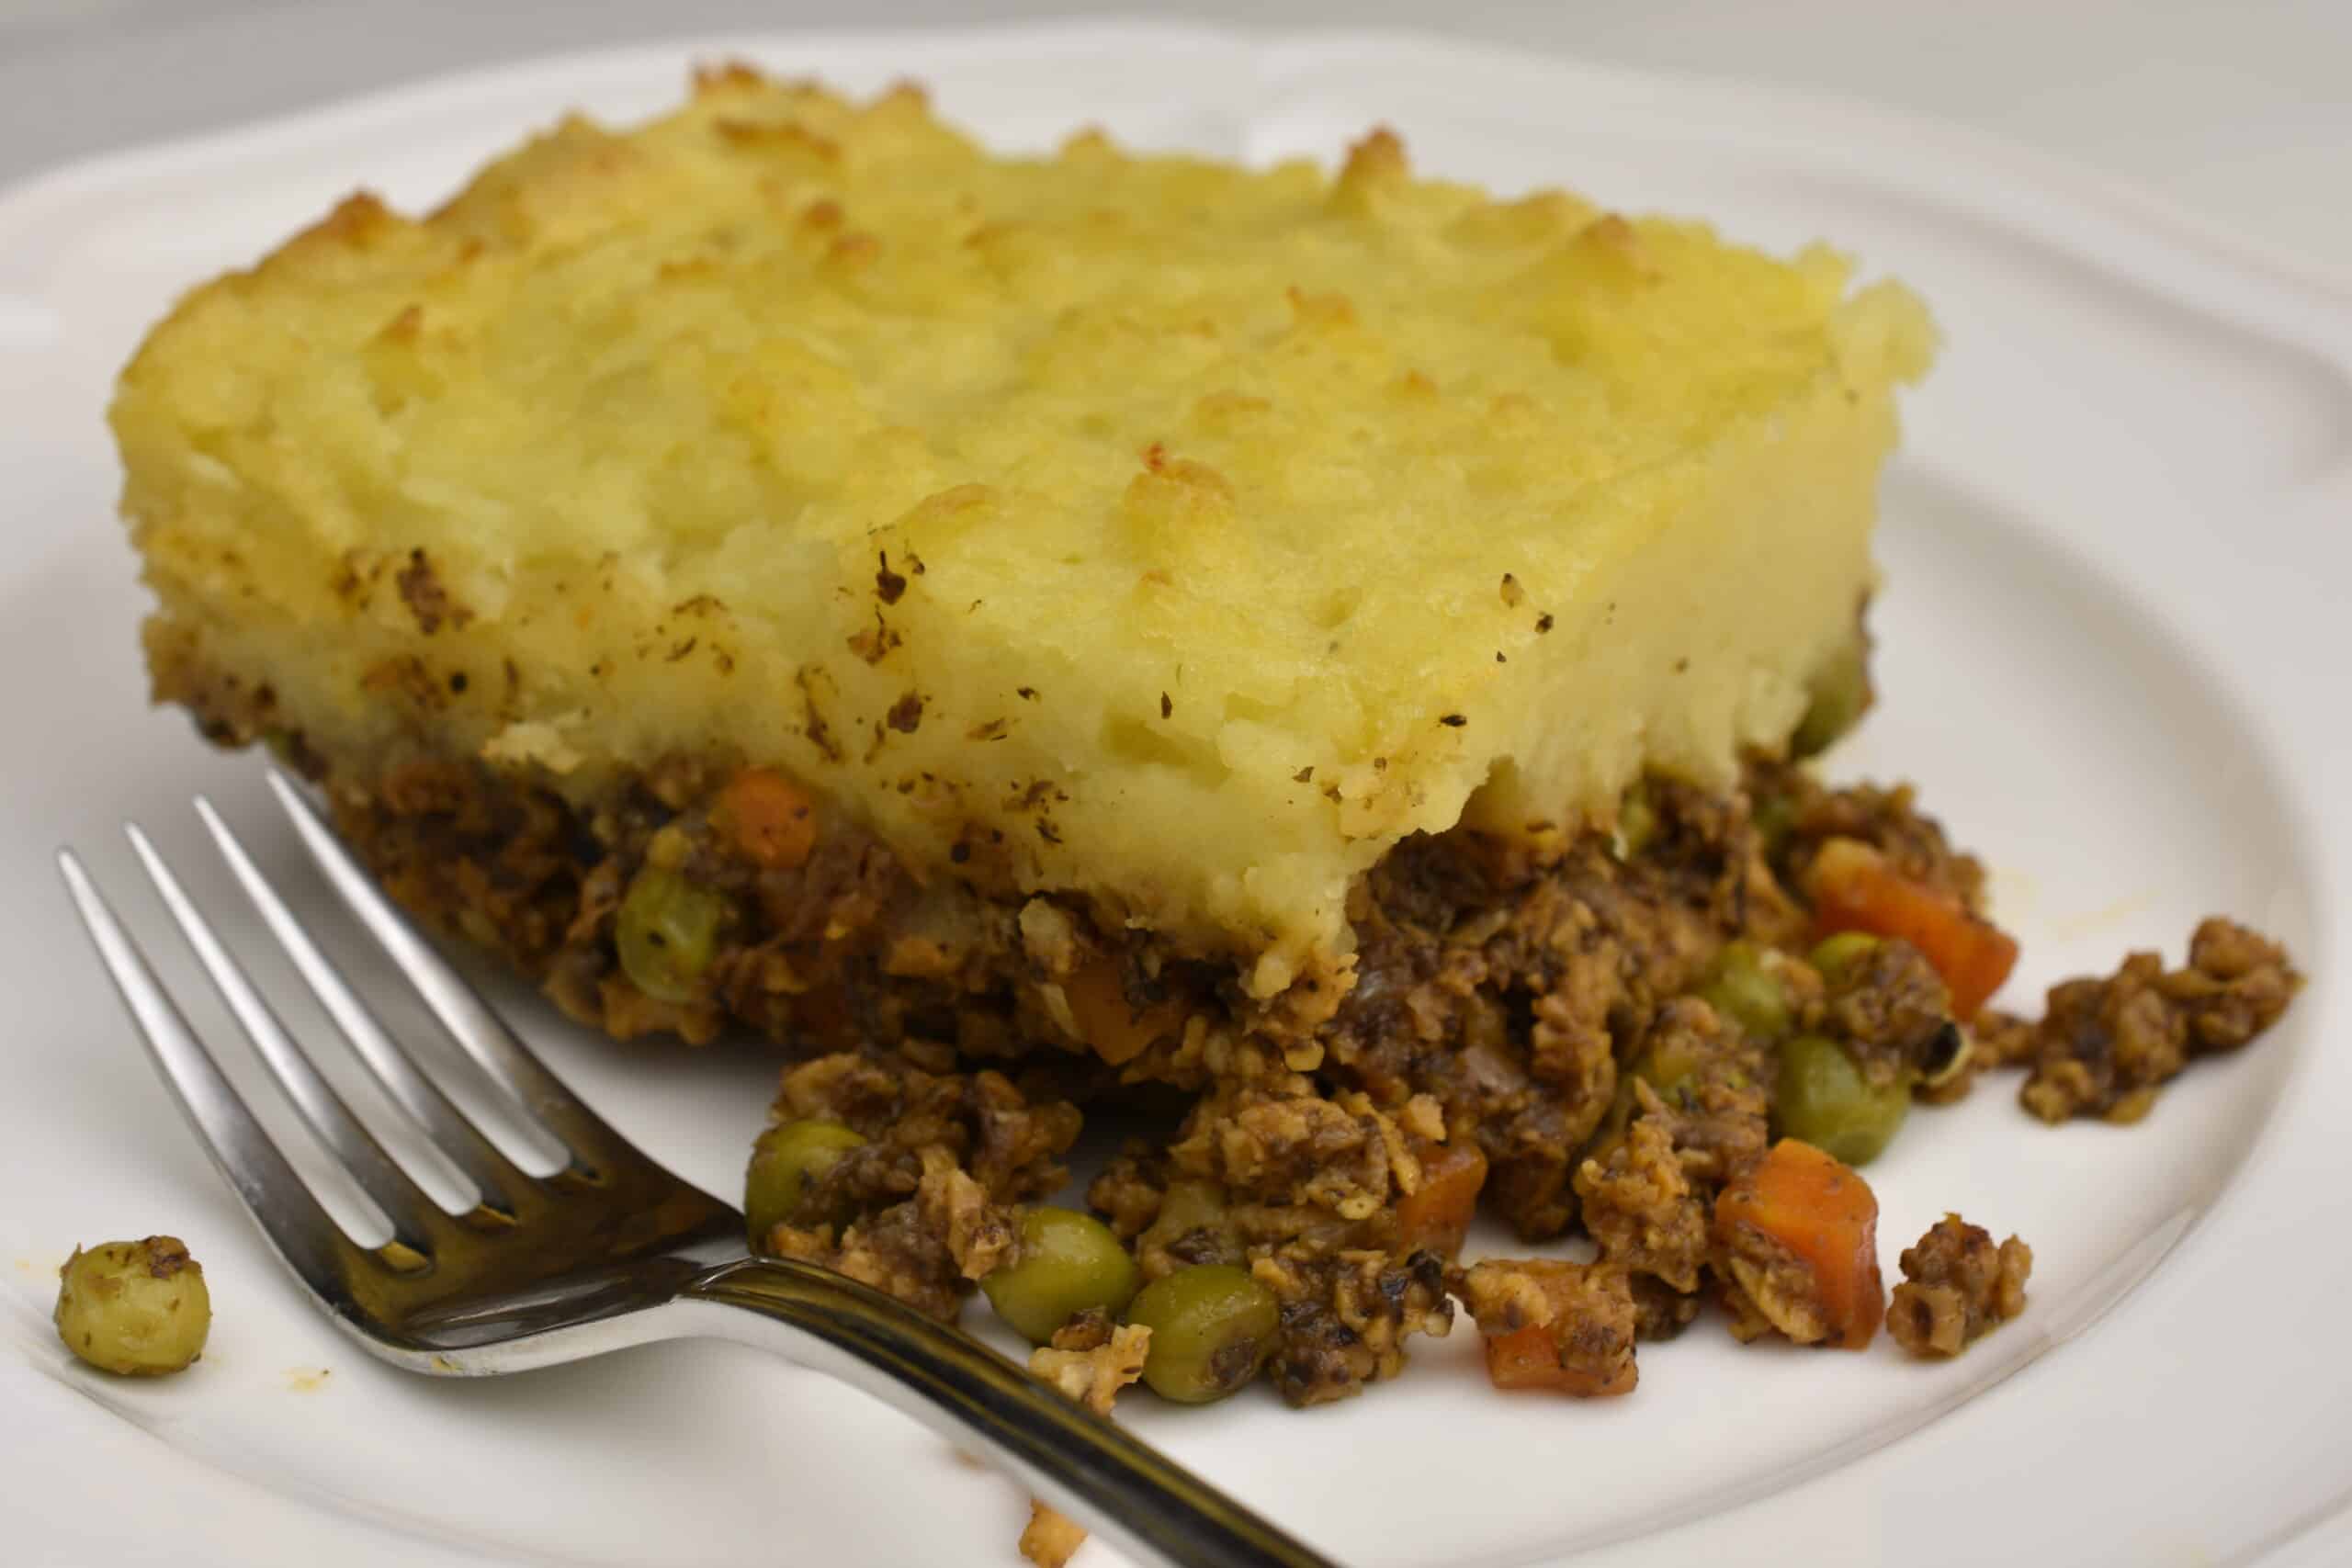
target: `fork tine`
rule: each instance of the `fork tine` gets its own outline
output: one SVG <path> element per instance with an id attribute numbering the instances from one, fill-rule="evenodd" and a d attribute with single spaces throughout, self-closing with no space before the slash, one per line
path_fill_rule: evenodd
<path id="1" fill-rule="evenodd" d="M 125 824 L 126 834 L 162 899 L 216 988 L 285 1092 L 313 1132 L 379 1209 L 399 1241 L 419 1253 L 430 1252 L 433 1239 L 447 1233 L 448 1217 L 392 1159 L 321 1075 L 200 912 L 143 830 L 135 823 Z"/>
<path id="2" fill-rule="evenodd" d="M 501 1153 L 419 1068 L 409 1053 L 391 1037 L 260 871 L 232 830 L 206 798 L 198 796 L 196 808 L 242 887 L 334 1024 L 394 1099 L 425 1130 L 435 1150 L 469 1181 L 481 1202 L 512 1211 L 518 1197 L 530 1190 L 533 1181 Z"/>
<path id="3" fill-rule="evenodd" d="M 313 858 L 344 901 L 395 962 L 450 1036 L 495 1080 L 503 1085 L 539 1122 L 568 1145 L 575 1158 L 606 1161 L 636 1158 L 634 1148 L 567 1089 L 522 1043 L 464 977 L 433 948 L 379 889 L 317 811 L 279 769 L 272 767 L 267 782 Z"/>
<path id="4" fill-rule="evenodd" d="M 335 1285 L 356 1248 L 343 1235 L 222 1075 L 71 849 L 58 852 L 59 868 L 98 955 L 129 1010 L 152 1058 L 215 1166 L 234 1189 L 281 1257 L 312 1290 L 326 1297 L 342 1293 Z"/>

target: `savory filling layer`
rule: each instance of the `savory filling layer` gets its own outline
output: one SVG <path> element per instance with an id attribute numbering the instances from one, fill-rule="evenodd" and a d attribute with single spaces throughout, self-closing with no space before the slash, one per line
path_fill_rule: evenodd
<path id="1" fill-rule="evenodd" d="M 758 1246 L 824 1262 L 950 1319 L 975 1288 L 1035 1344 L 1046 1374 L 1083 1382 L 1102 1356 L 1174 1399 L 1217 1398 L 1261 1373 L 1295 1405 L 1340 1399 L 1400 1371 L 1410 1336 L 1448 1332 L 1458 1298 L 1476 1318 L 1497 1385 L 1607 1395 L 1633 1387 L 1635 1344 L 1677 1334 L 1715 1299 L 1736 1335 L 1858 1347 L 1885 1317 L 1870 1189 L 1855 1172 L 1894 1137 L 1914 1102 L 1949 1103 L 1993 1066 L 2028 1066 L 2023 1103 L 2039 1117 L 2133 1119 L 2193 1055 L 2242 1046 L 2280 1015 L 2301 981 L 2278 946 L 2223 919 L 2200 925 L 2183 969 L 2135 953 L 2115 976 L 2061 985 L 2039 1023 L 1982 1010 L 2016 950 L 1982 915 L 1984 873 L 1901 788 L 1828 788 L 1805 768 L 1757 759 L 1729 795 L 1651 777 L 1628 795 L 1614 829 L 1512 841 L 1464 829 L 1401 843 L 1353 891 L 1356 967 L 1344 995 L 1256 1000 L 1237 971 L 1133 931 L 1099 930 L 1079 903 L 918 882 L 882 846 L 778 773 L 725 759 L 677 760 L 585 810 L 469 761 L 416 759 L 376 777 L 349 777 L 274 727 L 269 696 L 159 661 L 159 685 L 225 741 L 266 736 L 325 783 L 343 832 L 410 909 L 509 958 L 572 1017 L 618 1036 L 757 1029 L 796 1054 L 751 1169 L 748 1205 Z M 2030 1250 L 1951 1219 L 1905 1254 L 1892 1332 L 1920 1354 L 1951 1354 L 2019 1309 Z M 1111 1106 L 1160 1128 L 1125 1145 L 1087 1188 L 1088 1214 L 1046 1206 L 1088 1112 Z M 1581 1236 L 1586 1258 L 1455 1259 L 1480 1207 L 1532 1243 Z"/>

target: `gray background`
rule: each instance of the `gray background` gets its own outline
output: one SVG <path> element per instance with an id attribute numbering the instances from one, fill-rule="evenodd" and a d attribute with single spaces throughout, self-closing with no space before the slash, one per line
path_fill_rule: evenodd
<path id="1" fill-rule="evenodd" d="M 1261 27 L 1404 26 L 1652 69 L 1761 79 L 1904 107 L 1995 132 L 2101 169 L 2352 280 L 2352 0 L 1747 0 L 1407 4 L 1400 0 L 1202 0 L 1182 14 Z M 1137 14 L 1147 7 L 1055 0 L 878 0 L 800 4 L 708 0 L 0 0 L 0 185 L 78 155 L 247 120 L 441 72 L 667 35 L 774 28 L 968 25 L 986 19 Z"/>

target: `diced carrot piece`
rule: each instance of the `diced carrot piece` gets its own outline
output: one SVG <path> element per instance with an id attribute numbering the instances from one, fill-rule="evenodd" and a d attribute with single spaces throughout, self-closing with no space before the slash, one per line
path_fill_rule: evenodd
<path id="1" fill-rule="evenodd" d="M 723 789 L 713 810 L 713 822 L 741 854 L 766 870 L 789 870 L 807 862 L 817 838 L 813 801 L 805 792 L 773 769 L 752 768 L 739 772 Z"/>
<path id="2" fill-rule="evenodd" d="M 2018 956 L 2018 945 L 2008 935 L 1968 910 L 1956 897 L 1899 873 L 1876 848 L 1853 839 L 1832 838 L 1821 844 L 1806 878 L 1817 936 L 1852 930 L 1906 941 L 1921 952 L 1947 983 L 1955 1017 L 1964 1021 L 1972 1018 L 2007 978 Z"/>
<path id="3" fill-rule="evenodd" d="M 1611 1373 L 1601 1373 L 1564 1357 L 1557 1324 L 1530 1326 L 1485 1339 L 1483 1348 L 1490 1382 L 1498 1390 L 1544 1390 L 1581 1397 L 1613 1396 L 1632 1392 L 1637 1381 L 1637 1368 L 1630 1357 Z"/>
<path id="4" fill-rule="evenodd" d="M 1171 997 L 1137 1012 L 1129 1006 L 1115 963 L 1106 958 L 1094 958 L 1081 964 L 1063 981 L 1064 994 L 1081 1037 L 1107 1063 L 1115 1066 L 1133 1059 L 1161 1036 L 1182 1032 L 1185 1018 L 1183 1008 Z"/>
<path id="5" fill-rule="evenodd" d="M 1446 1145 L 1429 1145 L 1416 1151 L 1421 1167 L 1420 1185 L 1397 1204 L 1398 1247 L 1408 1254 L 1425 1249 L 1450 1259 L 1459 1253 L 1488 1170 L 1487 1159 L 1475 1139 L 1462 1136 Z"/>
<path id="6" fill-rule="evenodd" d="M 1811 1270 L 1818 1302 L 1836 1344 L 1849 1349 L 1867 1347 L 1884 1316 L 1884 1289 L 1874 1240 L 1878 1209 L 1873 1193 L 1858 1173 L 1818 1148 L 1794 1139 L 1782 1139 L 1718 1197 L 1713 1217 L 1719 1237 L 1747 1225 L 1778 1243 Z"/>
<path id="7" fill-rule="evenodd" d="M 1636 1384 L 1635 1346 L 1637 1319 L 1627 1279 L 1620 1270 L 1555 1259 L 1511 1259 L 1479 1263 L 1462 1274 L 1456 1289 L 1476 1317 L 1490 1382 L 1502 1390 L 1538 1390 L 1582 1397 L 1610 1396 L 1630 1392 Z M 1540 1303 L 1528 1300 L 1530 1284 L 1542 1299 Z"/>

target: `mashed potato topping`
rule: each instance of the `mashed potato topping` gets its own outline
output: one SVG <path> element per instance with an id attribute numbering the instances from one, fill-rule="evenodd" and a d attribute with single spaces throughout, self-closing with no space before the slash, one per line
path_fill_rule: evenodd
<path id="1" fill-rule="evenodd" d="M 676 756 L 722 754 L 783 769 L 871 830 L 921 876 L 982 863 L 1013 888 L 1074 891 L 1126 923 L 1241 960 L 1259 995 L 1346 962 L 1350 886 L 1404 836 L 1468 823 L 1510 833 L 1606 818 L 1644 767 L 1728 789 L 1741 748 L 1780 749 L 1805 706 L 1807 682 L 1855 637 L 1879 468 L 1895 437 L 1893 389 L 1927 367 L 1933 332 L 1914 297 L 1817 248 L 1782 262 L 1679 221 L 1619 219 L 1556 190 L 1512 199 L 1411 175 L 1397 141 L 1374 131 L 1338 174 L 1125 153 L 1089 134 L 1038 160 L 989 156 L 903 88 L 864 104 L 733 69 L 707 74 L 678 114 L 623 134 L 575 118 L 491 167 L 444 209 L 413 221 L 361 195 L 255 267 L 198 289 L 155 331 L 124 375 L 112 417 L 130 473 L 124 501 L 175 656 L 266 690 L 285 724 L 346 771 L 417 755 L 475 758 L 582 800 Z"/>

